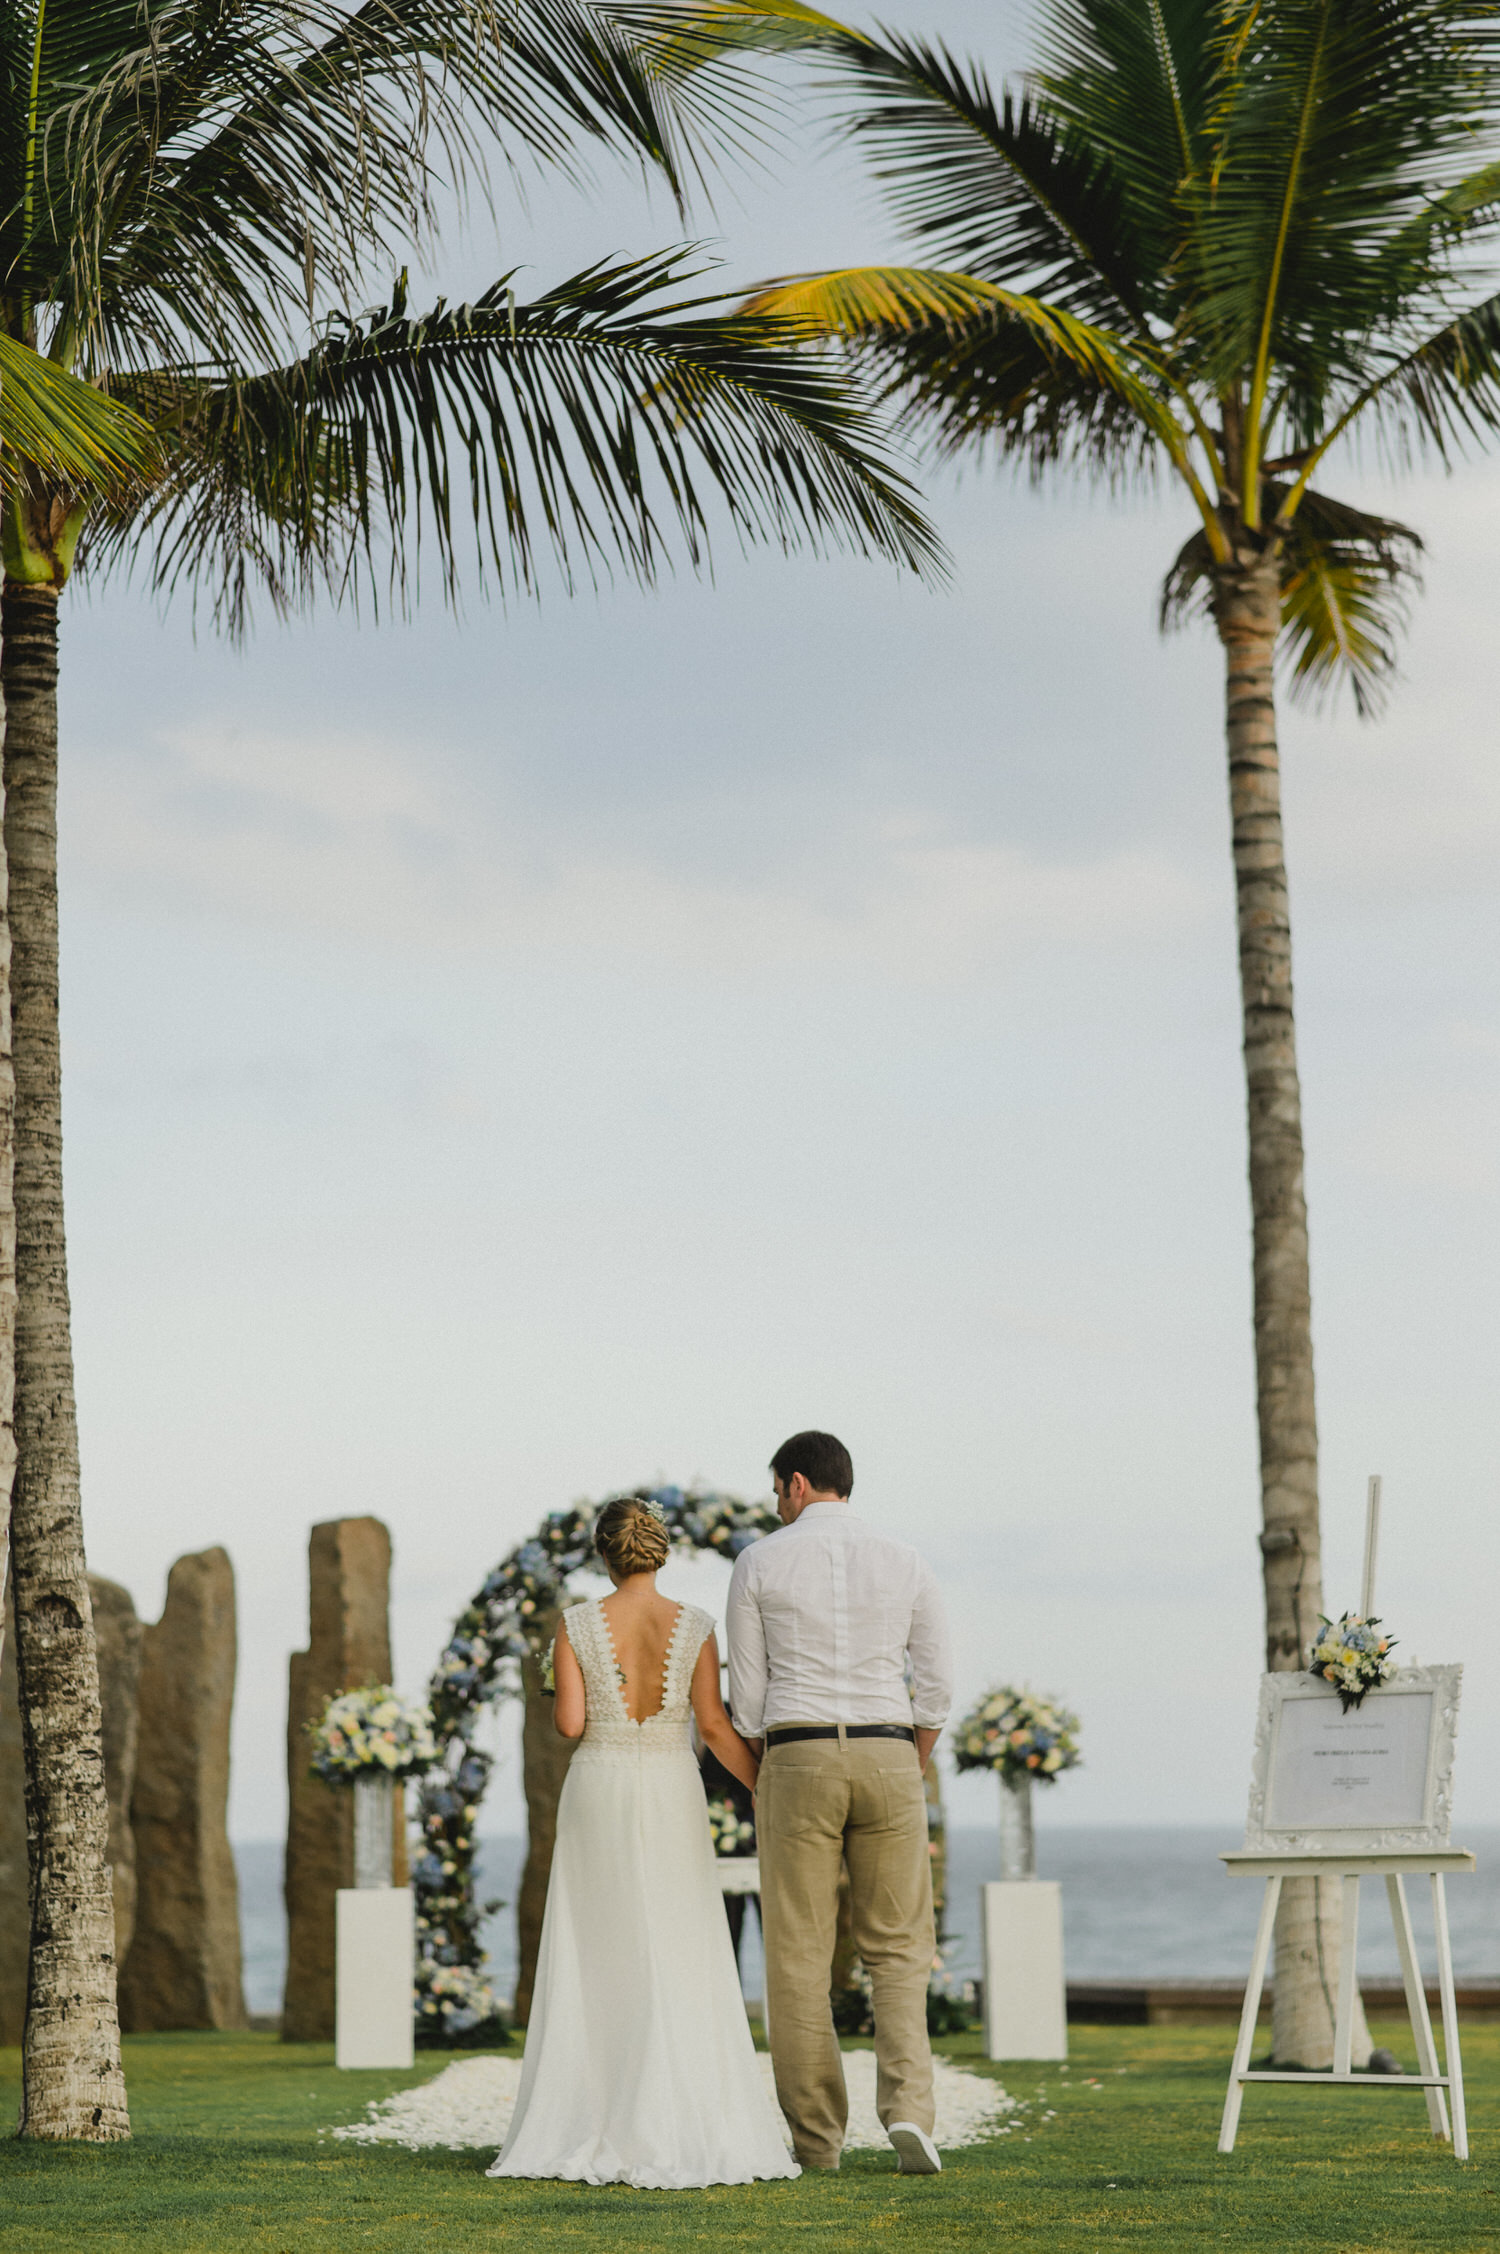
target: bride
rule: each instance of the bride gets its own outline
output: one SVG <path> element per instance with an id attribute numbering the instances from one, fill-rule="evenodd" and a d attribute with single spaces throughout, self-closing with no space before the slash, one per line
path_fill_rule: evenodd
<path id="1" fill-rule="evenodd" d="M 520 2089 L 512 2125 L 489 2176 L 566 2179 L 672 2189 L 798 2176 L 754 2053 L 715 1869 L 701 1780 L 689 1741 L 689 1712 L 723 1766 L 753 1787 L 758 1764 L 724 1712 L 712 1620 L 698 1608 L 673 1604 L 656 1591 L 655 1576 L 670 1551 L 664 1523 L 648 1504 L 625 1498 L 604 1507 L 594 1537 L 615 1594 L 569 1608 L 555 1642 L 556 1728 L 579 1743 L 564 1782 Z"/>

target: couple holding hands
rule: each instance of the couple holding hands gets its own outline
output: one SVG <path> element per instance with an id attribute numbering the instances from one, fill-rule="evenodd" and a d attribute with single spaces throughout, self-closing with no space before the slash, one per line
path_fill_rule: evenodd
<path id="1" fill-rule="evenodd" d="M 878 1533 L 851 1512 L 851 1457 L 831 1434 L 801 1432 L 771 1459 L 781 1527 L 737 1558 L 726 1613 L 732 1724 L 721 1700 L 719 1656 L 711 1617 L 660 1595 L 654 1581 L 669 1552 L 665 1526 L 649 1504 L 626 1498 L 601 1511 L 594 1540 L 615 1592 L 569 1608 L 555 1644 L 556 1728 L 579 1743 L 564 1782 L 520 2092 L 508 2137 L 489 2174 L 675 2189 L 778 2178 L 839 2167 L 848 2108 L 829 1994 L 841 1871 L 849 1870 L 854 1944 L 873 1985 L 878 2112 L 904 2173 L 938 2173 L 926 1997 L 935 1946 L 923 1772 L 950 1706 L 949 1660 L 942 1604 L 931 1573 L 913 1548 Z M 749 2034 L 690 1735 L 690 1716 L 722 1765 L 756 1791 L 769 2039 L 778 2098 L 797 2156 L 789 2159 Z"/>

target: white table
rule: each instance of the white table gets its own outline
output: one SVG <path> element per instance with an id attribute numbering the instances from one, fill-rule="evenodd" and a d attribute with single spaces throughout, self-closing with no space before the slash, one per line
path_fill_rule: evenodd
<path id="1" fill-rule="evenodd" d="M 1233 2151 L 1245 2086 L 1251 2083 L 1423 2090 L 1434 2137 L 1452 2140 L 1455 2159 L 1467 2160 L 1468 2148 L 1458 2024 L 1444 1883 L 1446 1872 L 1473 1872 L 1476 1858 L 1469 1851 L 1423 1849 L 1406 1851 L 1296 1854 L 1242 1850 L 1220 1856 L 1232 1875 L 1263 1877 L 1265 1892 L 1217 2148 L 1222 2154 Z M 1286 1878 L 1336 1875 L 1342 1879 L 1340 1975 L 1335 2020 L 1333 2068 L 1323 2071 L 1250 2070 L 1249 2065 L 1282 1884 Z M 1353 2072 L 1351 2065 L 1360 1877 L 1364 1875 L 1384 1875 L 1418 2061 L 1417 2075 L 1387 2076 Z M 1404 1887 L 1408 1875 L 1430 1877 L 1447 2073 L 1440 2072 Z"/>

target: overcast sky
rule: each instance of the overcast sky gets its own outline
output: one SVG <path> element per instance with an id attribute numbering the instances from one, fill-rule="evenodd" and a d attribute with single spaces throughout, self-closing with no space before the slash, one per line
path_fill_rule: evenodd
<path id="1" fill-rule="evenodd" d="M 306 1639 L 306 1531 L 316 1519 L 375 1511 L 393 1530 L 397 1675 L 414 1692 L 483 1573 L 556 1505 L 660 1474 L 762 1495 L 770 1449 L 802 1424 L 831 1426 L 854 1451 L 858 1508 L 923 1545 L 950 1593 L 962 1696 L 1021 1677 L 1081 1710 L 1087 1766 L 1050 1797 L 1045 1821 L 1240 1821 L 1262 1644 L 1242 1091 L 1218 656 L 1204 630 L 1162 643 L 1153 626 L 1158 581 L 1191 526 L 1177 499 L 1034 492 L 989 472 L 926 481 L 957 569 L 942 594 L 869 564 L 719 553 L 717 576 L 446 618 L 434 601 L 412 627 L 265 623 L 240 653 L 122 588 L 66 598 L 62 631 L 64 1016 L 69 1224 L 90 1560 L 155 1617 L 174 1556 L 223 1541 L 239 1573 L 242 1660 L 232 1819 L 237 1837 L 273 1836 L 282 1824 L 286 1654 Z M 1459 1822 L 1495 1820 L 1500 1688 L 1494 1636 L 1500 1059 L 1499 473 L 1383 479 L 1350 463 L 1339 490 L 1413 521 L 1430 545 L 1402 683 L 1380 724 L 1286 714 L 1283 732 L 1312 1229 L 1329 1602 L 1356 1604 L 1365 1474 L 1387 1478 L 1380 1603 L 1407 1657 L 1466 1660 Z M 709 215 L 734 281 L 897 250 L 847 160 L 804 152 Z M 548 182 L 452 252 L 443 277 L 467 288 L 520 261 L 544 284 L 593 257 L 673 240 L 672 210 L 610 173 L 592 203 Z M 900 13 L 1011 69 L 1026 51 L 1007 11 L 914 0 Z M 995 1788 L 981 1778 L 954 1792 L 962 1819 L 990 1820 Z M 513 1761 L 485 1828 L 516 1821 Z"/>

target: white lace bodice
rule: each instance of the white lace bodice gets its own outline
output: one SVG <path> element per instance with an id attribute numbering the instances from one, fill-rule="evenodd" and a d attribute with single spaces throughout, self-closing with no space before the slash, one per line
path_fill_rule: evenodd
<path id="1" fill-rule="evenodd" d="M 715 1626 L 711 1616 L 695 1606 L 682 1605 L 669 1642 L 664 1669 L 663 1703 L 659 1711 L 638 1724 L 628 1716 L 617 1657 L 601 1602 L 590 1600 L 567 1609 L 567 1636 L 583 1673 L 586 1697 L 586 1728 L 572 1761 L 629 1757 L 658 1753 L 680 1754 L 691 1751 L 689 1732 L 691 1683 L 699 1652 Z"/>

